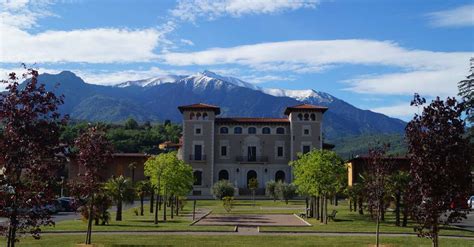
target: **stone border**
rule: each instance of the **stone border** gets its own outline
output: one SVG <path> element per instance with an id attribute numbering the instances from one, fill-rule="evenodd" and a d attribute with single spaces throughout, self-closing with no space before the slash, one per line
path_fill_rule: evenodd
<path id="1" fill-rule="evenodd" d="M 190 224 L 189 226 L 192 226 L 201 220 L 205 217 L 212 213 L 212 210 L 210 210 L 210 211 L 199 218 L 191 223 Z"/>
<path id="2" fill-rule="evenodd" d="M 293 215 L 302 221 L 308 226 L 312 226 L 312 224 L 311 224 L 298 215 L 294 213 Z"/>

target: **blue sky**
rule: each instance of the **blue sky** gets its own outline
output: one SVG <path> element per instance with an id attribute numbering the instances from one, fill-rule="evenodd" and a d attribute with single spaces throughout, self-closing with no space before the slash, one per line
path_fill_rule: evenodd
<path id="1" fill-rule="evenodd" d="M 8 71 L 18 71 L 21 62 L 36 66 L 43 72 L 73 71 L 89 83 L 110 85 L 128 80 L 142 79 L 168 74 L 193 74 L 207 69 L 227 76 L 234 76 L 263 87 L 293 89 L 313 89 L 326 92 L 364 109 L 369 109 L 407 120 L 415 110 L 408 106 L 414 91 L 428 98 L 436 96 L 446 97 L 457 94 L 456 83 L 467 75 L 469 70 L 469 58 L 474 56 L 474 3 L 470 1 L 441 1 L 403 0 L 399 1 L 353 0 L 311 1 L 273 0 L 163 1 L 113 0 L 12 1 L 0 0 L 0 71 L 3 78 Z"/>

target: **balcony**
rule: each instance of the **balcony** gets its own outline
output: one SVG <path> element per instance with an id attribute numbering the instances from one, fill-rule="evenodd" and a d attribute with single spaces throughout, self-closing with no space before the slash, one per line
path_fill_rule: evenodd
<path id="1" fill-rule="evenodd" d="M 267 163 L 268 161 L 268 156 L 237 156 L 236 158 L 236 162 L 243 163 Z"/>
<path id="2" fill-rule="evenodd" d="M 189 161 L 204 162 L 206 161 L 206 155 L 202 155 L 192 154 L 190 155 L 189 156 Z"/>

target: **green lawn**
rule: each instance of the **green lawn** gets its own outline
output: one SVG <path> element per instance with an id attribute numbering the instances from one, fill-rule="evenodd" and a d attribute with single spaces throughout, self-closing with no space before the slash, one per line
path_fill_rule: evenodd
<path id="1" fill-rule="evenodd" d="M 235 227 L 227 226 L 223 227 L 219 226 L 189 226 L 193 219 L 189 216 L 192 214 L 192 203 L 188 203 L 178 217 L 171 218 L 169 214 L 169 207 L 167 210 L 168 215 L 167 218 L 167 222 L 163 222 L 163 212 L 159 211 L 159 222 L 156 226 L 154 223 L 154 214 L 149 214 L 149 206 L 148 202 L 145 206 L 144 216 L 136 216 L 133 208 L 123 211 L 123 221 L 115 221 L 115 212 L 111 212 L 112 218 L 111 222 L 107 225 L 93 225 L 93 231 L 233 231 Z M 82 220 L 69 220 L 65 221 L 57 222 L 55 227 L 49 227 L 43 228 L 43 231 L 83 231 L 87 230 L 87 222 Z"/>
<path id="2" fill-rule="evenodd" d="M 309 236 L 208 236 L 178 235 L 151 236 L 149 235 L 108 235 L 92 234 L 93 243 L 106 247 L 111 246 L 121 247 L 130 246 L 136 247 L 141 246 L 229 246 L 300 246 L 367 246 L 374 243 L 374 237 L 331 237 Z M 68 247 L 80 243 L 84 240 L 84 236 L 75 235 L 73 236 L 43 236 L 41 240 L 35 240 L 30 237 L 21 239 L 18 246 Z M 381 237 L 381 243 L 391 246 L 431 246 L 430 240 L 413 237 Z M 472 247 L 474 244 L 474 240 L 454 239 L 440 239 L 440 245 L 453 247 L 460 246 L 468 246 Z"/>
<path id="3" fill-rule="evenodd" d="M 334 222 L 330 221 L 327 225 L 322 224 L 317 220 L 311 218 L 306 220 L 313 226 L 309 227 L 301 227 L 297 228 L 291 227 L 261 227 L 259 231 L 307 231 L 330 232 L 374 232 L 375 228 L 375 222 L 370 219 L 367 211 L 365 215 L 360 215 L 356 212 L 350 212 L 346 201 L 340 201 L 339 206 L 328 205 L 328 212 L 330 213 L 333 209 L 337 210 L 336 221 Z M 413 224 L 411 221 L 407 227 L 399 227 L 395 226 L 395 217 L 394 213 L 390 211 L 386 213 L 385 222 L 381 222 L 380 231 L 390 233 L 413 233 Z M 474 232 L 465 230 L 457 227 L 443 227 L 439 234 L 444 235 L 453 235 L 474 236 Z"/>

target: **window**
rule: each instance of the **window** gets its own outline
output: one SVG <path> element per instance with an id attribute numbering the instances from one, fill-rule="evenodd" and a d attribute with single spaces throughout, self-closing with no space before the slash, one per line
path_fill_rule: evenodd
<path id="1" fill-rule="evenodd" d="M 227 146 L 221 146 L 221 156 L 227 156 Z"/>
<path id="2" fill-rule="evenodd" d="M 305 113 L 307 114 L 304 114 L 304 121 L 308 121 L 309 119 L 309 114 Z"/>
<path id="3" fill-rule="evenodd" d="M 199 120 L 200 120 L 201 116 L 201 113 L 197 113 L 196 115 L 196 119 Z"/>
<path id="4" fill-rule="evenodd" d="M 271 129 L 268 127 L 264 127 L 262 130 L 262 134 L 270 134 L 271 133 Z"/>
<path id="5" fill-rule="evenodd" d="M 311 147 L 308 145 L 304 145 L 302 149 L 304 150 L 302 150 L 303 154 L 309 153 L 311 151 Z"/>
<path id="6" fill-rule="evenodd" d="M 208 114 L 207 113 L 203 113 L 203 120 L 208 120 Z"/>
<path id="7" fill-rule="evenodd" d="M 278 181 L 285 182 L 285 173 L 281 170 L 280 170 L 276 172 L 275 177 L 275 181 L 278 182 Z"/>
<path id="8" fill-rule="evenodd" d="M 277 149 L 277 157 L 283 157 L 284 155 L 284 151 L 282 146 L 278 146 Z"/>
<path id="9" fill-rule="evenodd" d="M 220 133 L 223 134 L 228 134 L 228 128 L 226 127 L 221 127 L 220 129 Z"/>
<path id="10" fill-rule="evenodd" d="M 312 113 L 310 117 L 312 121 L 315 121 L 316 119 L 314 112 L 313 115 Z"/>
<path id="11" fill-rule="evenodd" d="M 300 114 L 298 114 L 298 120 L 301 120 L 299 121 L 303 120 L 303 116 L 300 112 Z"/>
<path id="12" fill-rule="evenodd" d="M 218 179 L 219 181 L 222 180 L 229 180 L 229 174 L 227 170 L 221 170 L 218 175 Z"/>
<path id="13" fill-rule="evenodd" d="M 192 159 L 198 161 L 203 160 L 202 151 L 202 145 L 194 145 L 194 159 Z"/>
<path id="14" fill-rule="evenodd" d="M 202 171 L 199 171 L 197 170 L 193 172 L 194 181 L 194 185 L 202 185 Z"/>
<path id="15" fill-rule="evenodd" d="M 194 119 L 195 115 L 192 111 L 190 114 L 190 118 L 191 120 Z"/>
<path id="16" fill-rule="evenodd" d="M 242 134 L 242 128 L 240 127 L 234 127 L 234 134 Z"/>
<path id="17" fill-rule="evenodd" d="M 256 134 L 256 128 L 254 127 L 249 127 L 248 130 L 248 134 Z"/>
<path id="18" fill-rule="evenodd" d="M 201 128 L 195 128 L 195 134 L 197 135 L 201 135 L 202 133 L 202 132 Z"/>
<path id="19" fill-rule="evenodd" d="M 285 129 L 283 127 L 279 127 L 276 129 L 276 133 L 279 134 L 285 134 Z"/>
<path id="20" fill-rule="evenodd" d="M 309 126 L 303 126 L 303 131 L 302 131 L 304 136 L 310 136 L 311 134 L 311 127 Z"/>

